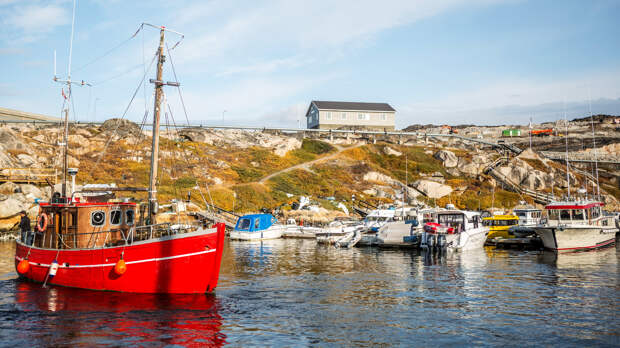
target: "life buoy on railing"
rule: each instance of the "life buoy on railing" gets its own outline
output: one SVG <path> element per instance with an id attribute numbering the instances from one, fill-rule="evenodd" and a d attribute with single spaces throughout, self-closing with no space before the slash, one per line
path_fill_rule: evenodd
<path id="1" fill-rule="evenodd" d="M 48 217 L 46 213 L 42 212 L 43 213 L 40 213 L 37 219 L 36 230 L 39 232 L 43 232 L 47 229 L 48 223 Z"/>

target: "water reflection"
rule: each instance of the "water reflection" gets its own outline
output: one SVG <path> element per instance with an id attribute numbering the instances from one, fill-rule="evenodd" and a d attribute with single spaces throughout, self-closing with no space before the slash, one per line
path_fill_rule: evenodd
<path id="1" fill-rule="evenodd" d="M 226 242 L 220 281 L 215 296 L 165 296 L 106 293 L 58 288 L 43 289 L 37 284 L 16 282 L 10 246 L 0 243 L 0 314 L 0 336 L 31 345 L 194 345 L 278 346 L 475 345 L 579 345 L 618 345 L 620 321 L 617 317 L 620 290 L 618 272 L 618 250 L 614 248 L 586 253 L 561 254 L 533 251 L 487 249 L 460 253 L 443 253 L 409 250 L 380 250 L 373 248 L 340 249 L 316 244 L 311 240 L 267 240 L 256 243 Z"/>
<path id="2" fill-rule="evenodd" d="M 15 297 L 14 308 L 22 313 L 13 320 L 12 328 L 3 327 L 3 335 L 8 334 L 18 341 L 23 340 L 39 345 L 63 345 L 118 344 L 144 345 L 219 346 L 225 343 L 226 336 L 220 332 L 221 318 L 218 313 L 216 298 L 212 295 L 140 295 L 116 293 L 106 293 L 58 287 L 42 288 L 40 284 L 25 282 L 13 282 Z"/>

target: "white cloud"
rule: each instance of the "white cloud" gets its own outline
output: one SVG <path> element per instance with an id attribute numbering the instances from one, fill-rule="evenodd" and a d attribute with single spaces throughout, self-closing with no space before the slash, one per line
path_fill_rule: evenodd
<path id="1" fill-rule="evenodd" d="M 30 42 L 38 40 L 42 35 L 51 32 L 57 27 L 66 24 L 70 22 L 70 13 L 66 8 L 56 3 L 37 3 L 23 4 L 23 2 L 19 2 L 12 6 L 5 6 L 1 12 L 3 18 L 1 22 L 4 27 L 4 31 L 8 32 L 11 39 L 18 37 L 18 40 L 24 42 Z"/>
<path id="2" fill-rule="evenodd" d="M 28 33 L 37 33 L 48 32 L 52 30 L 57 26 L 66 24 L 69 20 L 66 9 L 57 5 L 47 4 L 49 5 L 38 5 L 16 6 L 13 10 L 11 15 L 7 17 L 5 21 L 6 25 L 9 25 Z"/>

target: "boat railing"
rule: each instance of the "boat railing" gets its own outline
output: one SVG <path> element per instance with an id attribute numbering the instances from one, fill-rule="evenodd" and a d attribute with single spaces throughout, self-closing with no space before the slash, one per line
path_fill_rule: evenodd
<path id="1" fill-rule="evenodd" d="M 186 226 L 182 225 L 174 227 L 171 223 L 159 223 L 159 224 L 131 227 L 128 229 L 113 229 L 80 233 L 58 234 L 59 248 L 64 249 L 93 249 L 121 245 L 130 245 L 137 241 L 141 241 L 186 233 L 191 231 L 191 226 Z M 80 236 L 86 235 L 90 236 L 84 245 L 79 245 L 81 240 Z M 48 247 L 53 248 L 53 240 L 50 238 Z M 34 237 L 32 243 L 36 243 L 36 233 L 33 233 Z M 42 242 L 42 247 L 46 247 L 44 238 Z"/>

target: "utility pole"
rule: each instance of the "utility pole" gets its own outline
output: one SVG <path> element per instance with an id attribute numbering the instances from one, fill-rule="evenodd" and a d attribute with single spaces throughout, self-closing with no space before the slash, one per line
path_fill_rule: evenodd
<path id="1" fill-rule="evenodd" d="M 158 210 L 157 201 L 157 191 L 156 187 L 158 167 L 159 132 L 160 120 L 160 109 L 163 83 L 162 79 L 163 71 L 163 63 L 165 62 L 164 47 L 164 37 L 165 27 L 160 27 L 160 42 L 158 52 L 158 59 L 156 79 L 155 81 L 151 80 L 151 82 L 155 84 L 154 115 L 152 131 L 152 140 L 151 163 L 150 173 L 149 194 L 149 224 L 156 224 L 156 215 Z"/>

